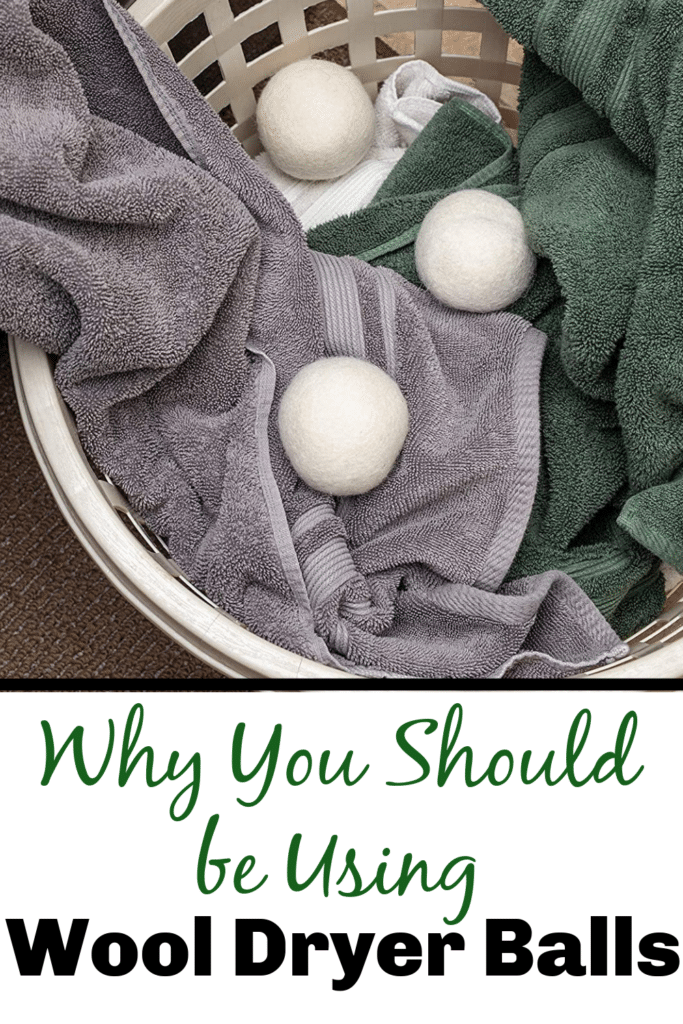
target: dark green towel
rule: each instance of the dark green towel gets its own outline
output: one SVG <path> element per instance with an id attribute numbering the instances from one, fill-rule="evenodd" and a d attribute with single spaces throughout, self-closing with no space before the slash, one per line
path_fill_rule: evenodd
<path id="1" fill-rule="evenodd" d="M 564 540 L 579 552 L 582 539 L 595 546 L 610 537 L 634 558 L 645 555 L 632 539 L 683 572 L 683 66 L 683 0 L 483 0 L 494 15 L 527 49 L 522 94 L 519 150 L 522 209 L 535 248 L 550 258 L 567 303 L 559 332 L 555 336 L 546 363 L 557 362 L 551 385 L 546 365 L 543 398 L 558 418 L 567 413 L 577 395 L 598 414 L 601 406 L 613 421 L 611 446 L 597 418 L 582 417 L 578 428 L 571 432 L 578 450 L 573 459 L 588 492 L 585 497 L 566 480 L 572 439 L 555 428 L 547 407 L 544 416 L 545 452 L 557 464 L 546 498 L 538 501 L 546 527 L 564 530 Z M 654 591 L 646 598 L 647 576 L 637 598 L 643 606 L 656 607 Z M 517 558 L 520 572 L 529 562 L 532 544 L 527 542 Z M 600 439 L 606 440 L 602 460 L 597 456 Z M 591 494 L 592 519 L 584 522 Z"/>
<path id="2" fill-rule="evenodd" d="M 516 156 L 510 138 L 504 129 L 470 104 L 455 98 L 442 106 L 395 166 L 368 207 L 313 228 L 307 235 L 311 248 L 335 255 L 352 255 L 374 264 L 389 267 L 419 286 L 414 260 L 414 242 L 423 219 L 432 206 L 457 188 L 485 187 L 510 199 L 518 196 Z"/>
<path id="3" fill-rule="evenodd" d="M 664 587 L 657 566 L 658 557 L 683 570 L 683 0 L 483 0 L 494 15 L 526 48 L 520 103 L 519 201 L 534 247 L 543 258 L 531 290 L 513 308 L 550 336 L 542 380 L 543 456 L 537 501 L 511 576 L 540 571 L 551 566 L 571 573 L 624 636 L 660 611 Z M 416 279 L 409 247 L 375 259 Z M 500 181 L 513 201 L 515 180 L 504 174 Z M 377 200 L 363 216 L 381 218 Z M 420 158 L 419 137 L 405 156 Z M 485 171 L 494 161 L 482 155 L 479 168 Z M 329 236 L 334 236 L 334 225 L 323 225 Z M 449 153 L 463 140 L 451 139 Z"/>

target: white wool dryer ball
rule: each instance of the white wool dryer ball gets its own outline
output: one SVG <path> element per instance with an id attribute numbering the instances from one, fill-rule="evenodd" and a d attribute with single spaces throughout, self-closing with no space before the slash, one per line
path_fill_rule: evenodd
<path id="1" fill-rule="evenodd" d="M 508 201 L 492 193 L 475 189 L 456 192 L 439 201 L 424 218 L 415 243 L 415 257 L 417 273 L 425 287 L 439 300 L 450 307 L 472 312 L 490 312 L 506 308 L 525 292 L 532 280 L 536 267 L 536 257 L 528 245 L 524 223 L 519 211 Z"/>
<path id="2" fill-rule="evenodd" d="M 328 357 L 302 367 L 285 392 L 280 406 L 278 426 L 285 452 L 300 478 L 314 489 L 337 496 L 362 494 L 377 486 L 388 476 L 403 446 L 409 428 L 409 414 L 406 400 L 394 380 L 372 363 L 352 357 Z"/>
<path id="3" fill-rule="evenodd" d="M 257 108 L 257 125 L 261 142 L 275 165 L 287 174 L 301 180 L 324 180 L 337 178 L 349 171 L 365 156 L 373 141 L 375 122 L 373 103 L 352 71 L 321 59 L 310 59 L 294 63 L 278 71 L 269 81 L 260 97 Z"/>

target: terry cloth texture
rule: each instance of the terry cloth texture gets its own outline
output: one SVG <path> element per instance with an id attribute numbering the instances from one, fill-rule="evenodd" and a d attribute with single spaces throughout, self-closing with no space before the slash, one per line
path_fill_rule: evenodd
<path id="1" fill-rule="evenodd" d="M 368 154 L 357 166 L 334 182 L 299 181 L 279 170 L 265 151 L 255 158 L 261 170 L 279 189 L 291 204 L 305 230 L 362 208 L 370 202 L 397 162 L 425 126 L 446 101 L 456 96 L 469 103 L 497 123 L 501 120 L 499 111 L 489 98 L 478 90 L 444 77 L 425 61 L 413 60 L 402 65 L 386 79 L 375 103 L 375 136 L 373 145 Z"/>
<path id="2" fill-rule="evenodd" d="M 308 232 L 308 245 L 319 251 L 340 256 L 351 255 L 371 263 L 391 268 L 415 284 L 420 285 L 414 258 L 414 242 L 424 217 L 436 203 L 457 189 L 483 187 L 515 202 L 518 194 L 516 154 L 509 136 L 503 127 L 474 107 L 456 97 L 441 106 L 390 173 L 372 200 L 365 208 L 317 226 Z"/>
<path id="3" fill-rule="evenodd" d="M 589 563 L 603 544 L 605 552 L 604 574 L 633 584 L 630 604 L 641 609 L 645 620 L 658 612 L 661 598 L 655 567 L 645 548 L 680 571 L 683 567 L 683 351 L 680 346 L 683 323 L 683 3 L 679 0 L 643 0 L 614 3 L 525 0 L 491 0 L 485 5 L 528 48 L 522 93 L 519 149 L 522 208 L 535 248 L 551 260 L 565 304 L 561 320 L 554 314 L 545 386 L 546 457 L 542 491 L 533 521 L 541 545 L 547 545 L 550 529 L 576 546 L 575 579 L 594 571 Z M 520 573 L 537 564 L 531 545 L 524 545 L 517 562 Z"/>
<path id="4" fill-rule="evenodd" d="M 334 181 L 307 181 L 294 178 L 277 168 L 265 151 L 255 156 L 255 162 L 263 174 L 275 185 L 290 204 L 305 230 L 365 206 L 373 197 L 395 164 L 403 156 L 404 148 L 382 149 L 372 146 L 367 155 L 356 167 Z"/>
<path id="5" fill-rule="evenodd" d="M 81 438 L 95 462 L 124 490 L 195 584 L 257 634 L 325 664 L 360 665 L 366 673 L 408 675 L 558 674 L 624 651 L 615 634 L 570 578 L 554 572 L 499 587 L 527 523 L 538 460 L 537 381 L 545 338 L 512 313 L 474 318 L 454 313 L 389 271 L 377 271 L 358 261 L 311 255 L 294 213 L 190 83 L 133 21 L 109 0 L 8 0 L 0 9 L 2 87 L 0 237 L 0 326 L 57 354 L 56 381 L 76 416 Z M 361 355 L 388 370 L 403 389 L 411 411 L 412 429 L 397 470 L 372 494 L 336 504 L 300 483 L 282 451 L 276 424 L 279 397 L 301 366 L 326 354 Z"/>
<path id="6" fill-rule="evenodd" d="M 512 309 L 549 335 L 541 386 L 543 453 L 537 501 L 511 577 L 558 567 L 574 576 L 624 637 L 657 616 L 665 599 L 658 559 L 683 569 L 683 356 L 680 341 L 683 322 L 683 2 L 650 0 L 611 3 L 597 0 L 486 0 L 485 7 L 527 48 L 520 93 L 519 168 L 497 180 L 513 190 L 505 197 L 520 203 L 533 247 L 542 258 L 532 289 Z M 420 204 L 418 189 L 408 181 L 396 203 L 410 212 L 401 237 L 399 216 L 392 224 L 389 190 L 397 173 L 411 168 L 405 158 L 365 212 L 315 229 L 308 237 L 312 247 L 339 254 L 347 252 L 396 269 L 415 282 L 412 240 Z M 427 129 L 406 154 L 417 166 L 413 176 L 427 188 L 438 178 L 438 152 L 446 153 L 445 166 L 452 167 L 448 139 L 435 145 L 436 156 L 420 153 Z M 451 113 L 452 102 L 428 126 L 435 135 Z M 451 178 L 450 188 L 467 187 L 458 170 Z M 482 149 L 479 166 L 490 170 L 490 154 Z M 482 187 L 501 192 L 491 181 Z"/>
<path id="7" fill-rule="evenodd" d="M 500 123 L 501 115 L 495 104 L 483 92 L 440 75 L 433 66 L 422 60 L 413 60 L 402 65 L 385 80 L 375 102 L 376 123 L 375 144 L 387 148 L 410 145 L 424 127 L 445 102 L 456 97 L 478 109 L 496 123 Z"/>
<path id="8" fill-rule="evenodd" d="M 152 624 L 114 588 L 84 550 L 59 511 L 30 448 L 13 391 L 9 355 L 4 336 L 0 335 L 0 510 L 0 677 L 4 680 L 166 680 L 221 680 L 221 674 L 201 663 Z"/>

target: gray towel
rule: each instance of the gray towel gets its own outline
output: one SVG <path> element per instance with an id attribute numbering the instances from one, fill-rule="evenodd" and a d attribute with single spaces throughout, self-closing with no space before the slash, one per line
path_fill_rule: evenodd
<path id="1" fill-rule="evenodd" d="M 529 518 L 538 467 L 538 379 L 544 336 L 510 313 L 476 316 L 452 312 L 392 272 L 310 252 L 293 212 L 190 83 L 112 0 L 4 0 L 0 7 L 0 88 L 7 101 L 0 111 L 0 326 L 58 354 L 56 381 L 75 414 L 85 448 L 162 537 L 192 581 L 254 632 L 303 655 L 370 674 L 425 676 L 558 675 L 624 652 L 618 638 L 571 579 L 553 572 L 501 586 Z M 284 455 L 277 431 L 277 408 L 284 389 L 303 365 L 326 354 L 345 354 L 373 360 L 396 378 L 409 404 L 412 428 L 398 465 L 384 484 L 367 495 L 337 502 L 302 485 Z"/>

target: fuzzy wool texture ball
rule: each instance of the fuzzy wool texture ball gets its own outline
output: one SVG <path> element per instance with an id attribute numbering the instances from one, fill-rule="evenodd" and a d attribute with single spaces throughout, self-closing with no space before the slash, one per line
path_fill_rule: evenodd
<path id="1" fill-rule="evenodd" d="M 281 401 L 278 422 L 283 447 L 298 476 L 313 489 L 337 496 L 362 494 L 379 485 L 390 473 L 404 444 L 409 428 L 409 410 L 405 399 L 396 382 L 377 366 L 364 360 L 348 357 L 331 357 L 318 360 L 302 368 L 289 385 Z"/>
<path id="2" fill-rule="evenodd" d="M 491 312 L 508 307 L 528 289 L 536 269 L 536 258 L 528 244 L 524 222 L 518 210 L 505 199 L 484 190 L 475 189 L 456 192 L 439 201 L 424 218 L 415 243 L 415 260 L 418 276 L 427 289 L 446 306 L 470 312 Z"/>
<path id="3" fill-rule="evenodd" d="M 327 180 L 337 178 L 351 170 L 366 155 L 374 139 L 375 120 L 373 104 L 360 82 L 350 70 L 324 60 L 312 59 L 293 63 L 277 72 L 269 81 L 259 99 L 256 115 L 259 138 L 274 164 L 283 172 L 301 180 Z"/>

